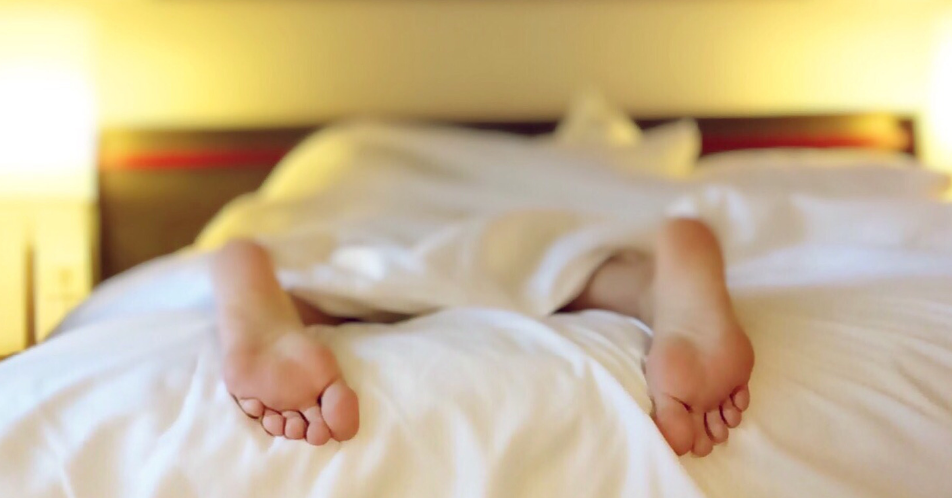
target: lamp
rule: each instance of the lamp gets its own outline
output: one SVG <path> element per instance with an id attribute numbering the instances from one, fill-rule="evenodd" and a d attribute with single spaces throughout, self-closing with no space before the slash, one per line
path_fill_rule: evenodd
<path id="1" fill-rule="evenodd" d="M 952 8 L 938 23 L 936 35 L 937 46 L 932 70 L 931 87 L 926 113 L 926 135 L 924 156 L 927 162 L 934 167 L 952 173 Z"/>
<path id="2" fill-rule="evenodd" d="M 96 123 L 94 91 L 89 76 L 88 37 L 82 23 L 61 13 L 13 10 L 0 12 L 0 198 L 30 199 L 45 198 L 76 200 L 92 200 L 95 196 L 95 165 Z"/>
<path id="3" fill-rule="evenodd" d="M 96 111 L 91 74 L 89 28 L 81 14 L 57 9 L 0 5 L 0 235 L 0 313 L 0 355 L 17 351 L 33 341 L 41 341 L 89 291 L 94 280 L 96 233 L 95 211 Z"/>

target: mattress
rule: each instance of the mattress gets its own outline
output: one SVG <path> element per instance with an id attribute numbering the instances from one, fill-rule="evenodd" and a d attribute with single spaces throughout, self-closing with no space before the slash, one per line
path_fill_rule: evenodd
<path id="1" fill-rule="evenodd" d="M 952 488 L 952 325 L 952 206 L 933 199 L 821 195 L 805 191 L 765 194 L 724 184 L 669 183 L 627 178 L 573 160 L 531 159 L 520 150 L 465 146 L 441 136 L 435 146 L 414 133 L 355 130 L 333 138 L 337 147 L 347 145 L 347 169 L 306 187 L 300 178 L 292 195 L 280 191 L 282 170 L 263 190 L 230 206 L 208 227 L 194 249 L 152 262 L 109 282 L 69 318 L 56 338 L 0 364 L 0 488 L 21 496 L 532 496 L 883 496 L 947 496 Z M 651 342 L 651 330 L 636 319 L 607 312 L 555 313 L 606 256 L 621 247 L 645 248 L 659 222 L 674 215 L 703 218 L 718 234 L 727 256 L 729 283 L 740 320 L 754 344 L 757 362 L 751 382 L 752 403 L 741 425 L 708 458 L 676 457 L 653 425 L 642 364 Z M 273 252 L 284 287 L 316 305 L 339 314 L 365 317 L 381 311 L 419 316 L 394 324 L 357 323 L 309 329 L 330 344 L 362 404 L 362 426 L 355 440 L 318 447 L 271 437 L 238 410 L 222 383 L 208 277 L 209 249 L 234 236 L 255 237 Z"/>

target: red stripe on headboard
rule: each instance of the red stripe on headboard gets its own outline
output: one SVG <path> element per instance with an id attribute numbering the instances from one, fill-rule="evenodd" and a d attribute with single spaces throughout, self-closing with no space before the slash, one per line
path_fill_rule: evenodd
<path id="1" fill-rule="evenodd" d="M 209 169 L 220 168 L 224 169 L 241 167 L 271 169 L 289 152 L 290 148 L 273 148 L 269 149 L 202 150 L 174 151 L 166 151 L 130 154 L 120 157 L 104 158 L 101 165 L 102 169 L 119 170 L 125 169 L 138 170 L 191 169 Z"/>
<path id="2" fill-rule="evenodd" d="M 105 170 L 194 170 L 240 168 L 271 169 L 297 144 L 314 129 L 298 128 L 255 130 L 137 132 L 120 130 L 104 134 L 101 151 L 100 167 Z M 743 149 L 786 148 L 824 148 L 845 147 L 914 152 L 910 121 L 886 115 L 865 116 L 765 118 L 711 118 L 698 120 L 703 139 L 702 150 L 705 154 Z M 480 129 L 499 129 L 510 132 L 533 134 L 549 131 L 556 126 L 553 122 L 533 125 L 510 123 L 494 127 L 473 125 Z M 649 129 L 653 122 L 644 122 Z M 666 121 L 658 120 L 655 125 Z"/>
<path id="3" fill-rule="evenodd" d="M 154 170 L 177 169 L 225 169 L 242 167 L 269 169 L 273 167 L 289 152 L 289 148 L 260 149 L 164 151 L 145 153 L 137 153 L 103 160 L 102 168 L 113 170 Z M 830 148 L 845 147 L 895 149 L 894 144 L 888 144 L 874 138 L 864 137 L 729 137 L 709 136 L 703 138 L 702 153 L 707 154 L 744 149 L 787 148 Z"/>
<path id="4" fill-rule="evenodd" d="M 706 154 L 746 149 L 785 148 L 866 148 L 895 150 L 897 144 L 886 141 L 881 138 L 867 137 L 853 137 L 845 136 L 837 137 L 785 136 L 771 137 L 726 137 L 710 136 L 703 138 L 703 152 Z"/>

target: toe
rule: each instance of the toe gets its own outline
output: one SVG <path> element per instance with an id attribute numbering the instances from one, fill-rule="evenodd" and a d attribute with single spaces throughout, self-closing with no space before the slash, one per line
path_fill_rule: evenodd
<path id="1" fill-rule="evenodd" d="M 331 433 L 323 419 L 321 412 L 321 408 L 315 405 L 304 411 L 303 414 L 308 423 L 306 434 L 306 438 L 307 442 L 313 445 L 319 446 L 328 442 L 331 437 Z"/>
<path id="2" fill-rule="evenodd" d="M 726 399 L 720 407 L 720 412 L 723 420 L 728 427 L 731 428 L 737 427 L 740 423 L 742 419 L 742 413 L 735 407 L 730 399 Z"/>
<path id="3" fill-rule="evenodd" d="M 258 419 L 264 415 L 265 408 L 262 402 L 256 399 L 247 398 L 238 400 L 237 401 L 242 411 L 247 415 L 252 418 Z"/>
<path id="4" fill-rule="evenodd" d="M 661 433 L 676 454 L 680 456 L 685 454 L 692 449 L 694 442 L 694 429 L 691 418 L 686 406 L 679 401 L 668 396 L 663 395 L 656 398 L 654 419 Z"/>
<path id="5" fill-rule="evenodd" d="M 357 397 L 354 391 L 341 379 L 339 379 L 326 388 L 321 397 L 321 414 L 335 440 L 342 441 L 349 440 L 357 433 L 359 426 L 359 410 Z"/>
<path id="6" fill-rule="evenodd" d="M 708 435 L 715 445 L 725 442 L 728 438 L 729 432 L 724 420 L 723 420 L 719 409 L 709 411 L 705 416 L 705 421 Z"/>
<path id="7" fill-rule="evenodd" d="M 282 415 L 286 421 L 284 427 L 284 435 L 287 439 L 294 440 L 299 440 L 305 437 L 308 426 L 307 422 L 299 412 L 295 411 L 287 411 L 282 413 Z"/>
<path id="8" fill-rule="evenodd" d="M 267 433 L 273 436 L 284 436 L 285 418 L 279 413 L 270 409 L 265 409 L 264 415 L 262 419 L 262 425 Z"/>
<path id="9" fill-rule="evenodd" d="M 747 385 L 744 385 L 737 389 L 731 397 L 734 404 L 738 409 L 742 411 L 747 409 L 749 405 L 750 401 L 750 394 Z"/>
<path id="10" fill-rule="evenodd" d="M 707 456 L 713 449 L 713 443 L 706 430 L 704 421 L 705 417 L 701 412 L 692 414 L 694 429 L 694 440 L 692 449 L 692 453 L 699 457 Z"/>

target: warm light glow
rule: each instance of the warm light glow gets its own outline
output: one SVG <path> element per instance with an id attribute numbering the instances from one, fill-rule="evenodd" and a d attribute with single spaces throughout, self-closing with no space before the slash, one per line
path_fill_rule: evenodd
<path id="1" fill-rule="evenodd" d="M 84 58 L 82 31 L 64 20 L 40 15 L 12 15 L 0 13 L 0 92 L 0 197 L 54 197 L 91 198 L 95 193 L 94 178 L 96 139 L 96 114 L 94 93 Z"/>
<path id="2" fill-rule="evenodd" d="M 938 38 L 938 46 L 933 71 L 933 77 L 927 114 L 926 160 L 933 166 L 942 170 L 952 172 L 952 14 L 939 25 Z"/>
<path id="3" fill-rule="evenodd" d="M 19 186 L 13 194 L 64 194 L 88 191 L 87 178 L 95 158 L 95 118 L 93 102 L 87 85 L 74 75 L 64 74 L 54 69 L 38 67 L 0 68 L 0 171 L 3 176 L 19 177 Z M 11 184 L 2 189 L 9 192 Z"/>

